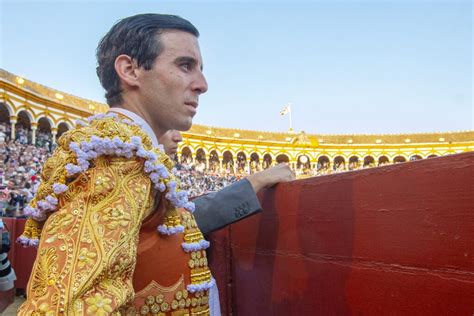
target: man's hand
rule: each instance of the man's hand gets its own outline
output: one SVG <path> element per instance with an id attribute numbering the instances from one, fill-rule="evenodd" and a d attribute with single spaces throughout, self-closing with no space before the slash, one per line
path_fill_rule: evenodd
<path id="1" fill-rule="evenodd" d="M 295 175 L 288 165 L 284 163 L 280 163 L 280 164 L 249 176 L 245 178 L 250 182 L 254 190 L 257 194 L 261 189 L 270 187 L 280 182 L 285 182 L 290 181 L 295 179 Z"/>

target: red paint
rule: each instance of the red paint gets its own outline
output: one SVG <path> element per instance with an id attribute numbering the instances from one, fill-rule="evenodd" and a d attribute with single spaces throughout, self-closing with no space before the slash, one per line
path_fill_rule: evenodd
<path id="1" fill-rule="evenodd" d="M 213 262 L 214 266 L 225 265 L 231 267 L 232 276 L 224 280 L 218 278 L 218 284 L 231 283 L 233 291 L 221 300 L 232 302 L 232 310 L 227 312 L 237 315 L 416 315 L 474 315 L 474 153 L 457 155 L 315 178 L 280 185 L 260 195 L 265 212 L 233 225 L 229 230 L 231 262 Z M 213 252 L 222 251 L 213 247 Z"/>

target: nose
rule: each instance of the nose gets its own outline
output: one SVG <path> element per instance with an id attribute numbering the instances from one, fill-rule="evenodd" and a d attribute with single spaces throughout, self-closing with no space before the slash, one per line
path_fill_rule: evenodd
<path id="1" fill-rule="evenodd" d="M 193 91 L 197 92 L 198 94 L 202 94 L 206 92 L 208 90 L 208 86 L 207 81 L 202 71 L 198 71 L 197 74 L 197 76 L 194 81 L 193 87 Z"/>
<path id="2" fill-rule="evenodd" d="M 178 144 L 178 143 L 182 142 L 183 139 L 181 133 L 178 131 L 173 131 L 173 141 Z"/>

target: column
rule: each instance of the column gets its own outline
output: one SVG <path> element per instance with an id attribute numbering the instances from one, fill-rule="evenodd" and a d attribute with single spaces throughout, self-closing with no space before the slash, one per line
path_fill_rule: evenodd
<path id="1" fill-rule="evenodd" d="M 297 163 L 296 161 L 290 161 L 290 166 L 293 171 L 296 171 L 296 167 Z"/>
<path id="2" fill-rule="evenodd" d="M 17 122 L 17 116 L 10 116 L 11 132 L 11 140 L 13 140 L 14 142 L 16 135 L 15 130 L 15 126 Z"/>
<path id="3" fill-rule="evenodd" d="M 38 125 L 38 123 L 34 122 L 32 122 L 31 125 L 32 135 L 31 139 L 31 143 L 32 145 L 36 145 L 36 133 Z"/>
<path id="4" fill-rule="evenodd" d="M 52 127 L 51 129 L 52 139 L 52 144 L 56 144 L 56 138 L 58 130 L 56 127 Z"/>

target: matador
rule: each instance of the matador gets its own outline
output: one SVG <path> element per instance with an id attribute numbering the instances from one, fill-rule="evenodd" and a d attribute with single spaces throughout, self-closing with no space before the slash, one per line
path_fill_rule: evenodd
<path id="1" fill-rule="evenodd" d="M 193 217 L 194 204 L 188 200 L 187 192 L 180 190 L 178 181 L 174 174 L 173 163 L 141 124 L 121 114 L 109 113 L 96 115 L 58 139 L 58 147 L 42 169 L 42 182 L 35 197 L 25 211 L 30 216 L 21 239 L 22 243 L 38 244 L 38 252 L 27 289 L 27 300 L 19 310 L 19 315 L 99 315 L 120 314 L 209 315 L 208 292 L 214 281 L 207 265 L 205 250 L 209 245 L 198 228 Z M 154 14 L 140 14 L 122 20 L 115 24 L 100 42 L 97 51 L 98 68 L 97 73 L 106 93 L 106 99 L 111 108 L 122 107 L 144 119 L 157 137 L 171 129 L 186 130 L 190 128 L 198 103 L 199 95 L 207 91 L 207 83 L 202 73 L 202 60 L 197 40 L 198 31 L 191 23 L 177 16 Z M 137 247 L 140 229 L 143 235 L 150 234 L 147 243 Z M 153 262 L 153 266 L 149 268 L 139 262 L 142 257 Z M 138 293 L 134 288 L 142 288 Z"/>
<path id="2" fill-rule="evenodd" d="M 121 20 L 113 26 L 100 42 L 97 51 L 97 73 L 106 93 L 107 102 L 111 108 L 107 114 L 94 115 L 84 122 L 78 122 L 76 128 L 63 134 L 58 141 L 58 147 L 43 167 L 41 185 L 25 212 L 29 217 L 23 235 L 18 239 L 22 244 L 37 246 L 38 252 L 27 288 L 27 299 L 17 312 L 21 315 L 205 315 L 213 314 L 209 306 L 210 290 L 216 285 L 209 269 L 205 250 L 209 247 L 193 215 L 195 206 L 188 198 L 187 192 L 181 189 L 172 161 L 156 141 L 169 130 L 188 130 L 196 113 L 200 94 L 207 92 L 207 83 L 202 72 L 202 60 L 197 39 L 199 32 L 189 21 L 176 16 L 159 14 L 141 14 Z M 275 176 L 270 172 L 251 184 L 256 193 L 262 186 L 284 180 L 289 169 L 280 168 Z"/>

